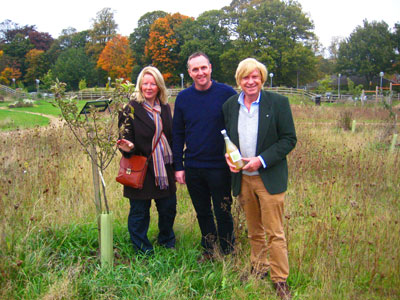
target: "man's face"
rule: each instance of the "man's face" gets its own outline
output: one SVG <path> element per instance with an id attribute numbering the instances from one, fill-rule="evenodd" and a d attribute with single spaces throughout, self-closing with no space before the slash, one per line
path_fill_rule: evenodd
<path id="1" fill-rule="evenodd" d="M 259 93 L 262 87 L 262 82 L 260 70 L 256 69 L 255 70 L 246 76 L 245 76 L 240 80 L 240 84 L 241 88 L 246 96 L 252 98 L 259 95 Z"/>
<path id="2" fill-rule="evenodd" d="M 189 67 L 188 72 L 190 76 L 193 80 L 195 85 L 196 90 L 207 90 L 211 85 L 211 75 L 212 69 L 211 65 L 207 59 L 203 56 L 198 56 L 196 57 L 191 59 L 188 63 Z"/>

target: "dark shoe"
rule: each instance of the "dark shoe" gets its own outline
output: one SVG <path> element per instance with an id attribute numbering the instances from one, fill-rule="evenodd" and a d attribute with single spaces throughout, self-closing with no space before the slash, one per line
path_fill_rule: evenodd
<path id="1" fill-rule="evenodd" d="M 267 277 L 268 275 L 268 271 L 258 271 L 253 268 L 255 267 L 251 267 L 251 274 L 260 279 L 263 279 Z"/>
<path id="2" fill-rule="evenodd" d="M 290 292 L 289 287 L 286 282 L 277 282 L 279 283 L 274 283 L 274 287 L 276 290 L 276 292 L 279 298 L 283 300 L 288 300 L 292 299 L 291 293 Z"/>
<path id="3" fill-rule="evenodd" d="M 204 263 L 209 262 L 214 260 L 214 258 L 213 254 L 208 252 L 205 252 L 198 258 L 197 262 L 200 263 Z"/>

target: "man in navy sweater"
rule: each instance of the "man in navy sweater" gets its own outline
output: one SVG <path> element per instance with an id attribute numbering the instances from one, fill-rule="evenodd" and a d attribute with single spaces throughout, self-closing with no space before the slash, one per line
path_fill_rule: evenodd
<path id="1" fill-rule="evenodd" d="M 175 169 L 175 176 L 178 183 L 186 184 L 194 207 L 196 211 L 202 236 L 201 243 L 204 251 L 199 260 L 201 262 L 213 259 L 216 246 L 217 236 L 223 253 L 228 254 L 232 252 L 234 243 L 233 222 L 231 212 L 232 200 L 230 186 L 231 176 L 224 157 L 224 141 L 220 132 L 224 127 L 224 123 L 222 111 L 222 106 L 228 98 L 236 93 L 231 87 L 211 80 L 212 67 L 206 54 L 197 51 L 189 57 L 187 62 L 188 72 L 194 82 L 192 86 L 180 92 L 176 98 L 173 121 L 173 154 Z M 214 221 L 214 214 L 217 222 L 217 226 Z"/>

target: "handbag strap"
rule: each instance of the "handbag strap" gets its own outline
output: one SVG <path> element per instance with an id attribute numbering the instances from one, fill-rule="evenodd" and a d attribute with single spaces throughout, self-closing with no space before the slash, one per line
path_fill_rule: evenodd
<path id="1" fill-rule="evenodd" d="M 152 155 L 155 150 L 155 149 L 157 146 L 160 140 L 163 133 L 161 130 L 161 133 L 156 142 L 152 150 L 152 151 L 148 157 L 147 160 L 148 161 Z"/>

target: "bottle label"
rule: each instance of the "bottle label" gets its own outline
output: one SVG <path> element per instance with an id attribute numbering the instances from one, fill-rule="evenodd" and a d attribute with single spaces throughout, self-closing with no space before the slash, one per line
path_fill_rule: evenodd
<path id="1" fill-rule="evenodd" d="M 242 158 L 240 153 L 239 150 L 236 150 L 232 152 L 231 151 L 230 156 L 233 163 L 234 163 L 240 160 L 242 159 L 240 158 Z"/>

